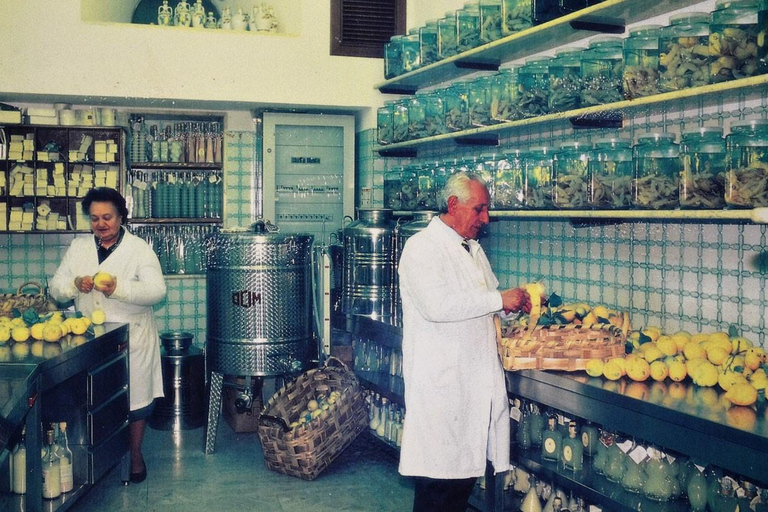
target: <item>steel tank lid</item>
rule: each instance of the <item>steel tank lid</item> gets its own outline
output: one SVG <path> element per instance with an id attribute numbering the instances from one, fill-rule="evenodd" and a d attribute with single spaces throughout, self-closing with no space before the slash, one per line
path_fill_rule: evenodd
<path id="1" fill-rule="evenodd" d="M 374 232 L 391 232 L 395 227 L 395 223 L 393 219 L 393 209 L 359 208 L 357 211 L 358 215 L 358 219 L 348 225 L 342 230 L 345 235 L 360 233 L 364 233 L 368 234 Z"/>
<path id="2" fill-rule="evenodd" d="M 242 241 L 247 243 L 266 244 L 282 244 L 291 241 L 312 241 L 314 236 L 307 233 L 281 233 L 276 225 L 264 221 L 260 219 L 255 222 L 248 227 L 238 227 L 223 229 L 211 236 L 211 239 L 223 238 L 232 241 Z"/>

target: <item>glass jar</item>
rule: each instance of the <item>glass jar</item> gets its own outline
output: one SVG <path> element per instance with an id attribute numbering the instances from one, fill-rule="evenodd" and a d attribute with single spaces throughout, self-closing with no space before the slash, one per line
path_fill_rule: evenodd
<path id="1" fill-rule="evenodd" d="M 595 141 L 589 160 L 589 171 L 588 202 L 591 208 L 598 209 L 629 209 L 632 205 L 633 165 L 632 147 L 631 140 L 627 138 L 608 138 Z"/>
<path id="2" fill-rule="evenodd" d="M 766 60 L 768 53 L 768 43 L 766 39 L 766 0 L 718 0 L 710 18 L 709 52 L 710 58 L 710 79 L 713 84 L 730 80 L 758 75 L 768 71 Z"/>
<path id="3" fill-rule="evenodd" d="M 401 40 L 402 50 L 402 58 L 403 74 L 417 69 L 421 67 L 420 54 L 420 48 L 419 33 L 418 29 L 410 29 L 407 35 L 403 36 Z"/>
<path id="4" fill-rule="evenodd" d="M 437 208 L 436 197 L 436 187 L 434 177 L 435 167 L 439 164 L 436 162 L 429 162 L 421 165 L 417 170 L 418 189 L 417 202 L 417 209 L 422 210 L 434 210 Z"/>
<path id="5" fill-rule="evenodd" d="M 623 60 L 622 39 L 614 36 L 599 36 L 590 40 L 589 49 L 581 54 L 581 76 L 582 80 L 581 97 L 581 107 L 611 103 L 623 100 L 622 81 Z"/>
<path id="6" fill-rule="evenodd" d="M 509 150 L 504 153 L 504 158 L 497 163 L 493 185 L 494 191 L 494 197 L 492 203 L 494 209 L 521 209 L 524 205 L 524 199 L 522 151 L 517 149 Z"/>
<path id="7" fill-rule="evenodd" d="M 679 155 L 679 148 L 675 141 L 676 136 L 672 133 L 652 133 L 640 137 L 633 150 L 634 164 L 633 206 L 643 209 L 676 209 L 679 205 L 679 181 L 681 166 Z"/>
<path id="8" fill-rule="evenodd" d="M 416 210 L 418 203 L 418 176 L 415 168 L 411 166 L 407 166 L 401 171 L 400 191 L 401 207 L 405 210 L 411 211 Z"/>
<path id="9" fill-rule="evenodd" d="M 504 155 L 498 152 L 494 151 L 492 152 L 485 153 L 480 156 L 481 166 L 478 166 L 477 172 L 486 184 L 492 204 L 495 196 L 494 182 L 498 163 L 504 158 Z"/>
<path id="10" fill-rule="evenodd" d="M 479 7 L 477 1 L 464 3 L 464 8 L 457 11 L 457 52 L 460 53 L 470 50 L 480 45 L 480 18 Z"/>
<path id="11" fill-rule="evenodd" d="M 457 55 L 457 34 L 456 13 L 452 11 L 445 13 L 445 17 L 438 20 L 438 61 L 452 56 Z"/>
<path id="12" fill-rule="evenodd" d="M 548 102 L 549 82 L 549 65 L 551 61 L 551 57 L 533 57 L 526 60 L 526 63 L 519 69 L 519 94 L 518 103 L 519 109 L 523 117 L 534 117 L 543 115 L 549 112 Z"/>
<path id="13" fill-rule="evenodd" d="M 749 120 L 733 122 L 730 128 L 731 132 L 726 138 L 726 168 L 725 201 L 729 206 L 744 208 L 764 207 L 768 206 L 768 120 L 764 119 Z"/>
<path id="14" fill-rule="evenodd" d="M 549 64 L 549 112 L 557 112 L 571 110 L 579 108 L 581 95 L 581 82 L 580 67 L 581 53 L 586 49 L 582 48 L 565 48 L 556 52 L 556 56 Z"/>
<path id="15" fill-rule="evenodd" d="M 437 20 L 428 20 L 425 25 L 418 29 L 419 33 L 420 60 L 421 66 L 425 66 L 435 62 L 438 60 L 438 33 Z"/>
<path id="16" fill-rule="evenodd" d="M 411 140 L 422 138 L 428 136 L 426 121 L 426 103 L 423 92 L 418 92 L 408 100 L 408 139 Z"/>
<path id="17" fill-rule="evenodd" d="M 393 123 L 393 101 L 389 101 L 377 109 L 377 140 L 379 145 L 385 145 L 394 142 Z"/>
<path id="18" fill-rule="evenodd" d="M 552 200 L 555 207 L 561 209 L 585 209 L 588 205 L 588 165 L 589 153 L 586 146 L 579 142 L 573 141 L 562 144 L 559 150 L 553 154 L 553 193 Z"/>
<path id="19" fill-rule="evenodd" d="M 501 0 L 479 0 L 480 26 L 480 44 L 485 44 L 501 38 L 502 34 Z"/>
<path id="20" fill-rule="evenodd" d="M 468 90 L 468 113 L 470 125 L 474 127 L 489 126 L 492 122 L 490 115 L 490 89 L 491 77 L 487 76 L 480 76 L 469 83 Z"/>
<path id="21" fill-rule="evenodd" d="M 521 118 L 517 105 L 518 101 L 518 77 L 517 68 L 513 67 L 503 69 L 491 77 L 490 88 L 490 116 L 494 123 L 516 120 Z"/>
<path id="22" fill-rule="evenodd" d="M 401 178 L 402 168 L 396 167 L 389 171 L 385 172 L 384 176 L 383 191 L 384 208 L 398 210 L 402 208 L 401 197 Z"/>
<path id="23" fill-rule="evenodd" d="M 524 206 L 529 209 L 552 209 L 552 169 L 553 163 L 552 152 L 549 147 L 534 147 L 522 155 L 523 171 L 523 189 Z"/>
<path id="24" fill-rule="evenodd" d="M 445 122 L 444 99 L 444 90 L 437 90 L 429 92 L 423 93 L 422 99 L 425 106 L 425 110 L 426 132 L 428 136 L 432 136 L 447 133 Z"/>
<path id="25" fill-rule="evenodd" d="M 467 129 L 471 126 L 469 122 L 468 109 L 468 89 L 467 82 L 456 82 L 446 89 L 444 98 L 445 116 L 445 125 L 449 132 L 453 132 Z"/>
<path id="26" fill-rule="evenodd" d="M 395 101 L 392 106 L 393 110 L 393 143 L 402 142 L 408 140 L 409 129 L 408 110 L 408 99 L 404 99 Z"/>
<path id="27" fill-rule="evenodd" d="M 659 39 L 659 92 L 668 92 L 692 87 L 705 85 L 709 83 L 709 13 L 693 12 L 675 15 L 670 17 L 670 25 L 661 29 Z"/>
<path id="28" fill-rule="evenodd" d="M 726 145 L 723 136 L 723 129 L 719 127 L 702 127 L 682 134 L 680 148 L 680 155 L 682 166 L 679 197 L 680 207 L 694 209 L 699 208 L 706 209 L 721 208 L 725 206 L 724 190 Z"/>
<path id="29" fill-rule="evenodd" d="M 630 31 L 628 37 L 624 39 L 623 54 L 624 63 L 623 76 L 623 88 L 624 94 L 627 99 L 649 96 L 658 93 L 659 71 L 659 38 L 661 26 L 649 25 L 635 28 Z"/>
<path id="30" fill-rule="evenodd" d="M 403 35 L 396 35 L 391 37 L 389 42 L 385 44 L 384 51 L 384 55 L 385 59 L 384 64 L 385 79 L 391 79 L 403 74 L 402 53 L 402 46 L 401 42 Z"/>
<path id="31" fill-rule="evenodd" d="M 513 34 L 533 26 L 532 15 L 532 0 L 502 0 L 501 10 L 502 8 L 502 34 L 505 36 Z"/>
<path id="32" fill-rule="evenodd" d="M 436 204 L 439 208 L 439 194 L 445 185 L 446 181 L 450 177 L 452 173 L 451 171 L 453 163 L 456 159 L 450 159 L 439 162 L 436 169 L 434 178 L 435 182 L 436 200 Z"/>

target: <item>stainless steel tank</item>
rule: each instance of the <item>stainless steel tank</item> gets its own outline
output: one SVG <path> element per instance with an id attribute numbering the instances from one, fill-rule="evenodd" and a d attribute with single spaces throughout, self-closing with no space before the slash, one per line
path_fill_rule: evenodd
<path id="1" fill-rule="evenodd" d="M 399 281 L 397 271 L 401 254 L 407 240 L 412 236 L 428 226 L 432 218 L 439 215 L 439 211 L 427 210 L 421 211 L 414 211 L 412 217 L 411 221 L 398 225 L 395 232 L 396 246 L 396 254 L 395 259 L 396 263 L 395 270 L 395 311 L 393 324 L 400 325 L 402 320 L 402 304 L 399 289 Z"/>
<path id="2" fill-rule="evenodd" d="M 358 219 L 343 229 L 344 249 L 344 282 L 342 298 L 342 310 L 343 314 L 365 316 L 387 322 L 391 321 L 395 308 L 395 251 L 393 211 L 389 209 L 358 209 Z"/>
<path id="3" fill-rule="evenodd" d="M 207 266 L 207 344 L 209 371 L 229 375 L 272 376 L 301 371 L 307 366 L 313 337 L 312 322 L 311 255 L 312 235 L 295 234 L 287 235 L 265 228 L 263 222 L 255 224 L 253 230 L 233 230 L 223 231 L 208 238 L 209 256 Z"/>

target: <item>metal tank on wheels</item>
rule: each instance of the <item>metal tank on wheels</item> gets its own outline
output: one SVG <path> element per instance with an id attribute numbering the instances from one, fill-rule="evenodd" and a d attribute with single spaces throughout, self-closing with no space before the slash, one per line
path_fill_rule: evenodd
<path id="1" fill-rule="evenodd" d="M 250 408 L 254 388 L 260 390 L 263 377 L 300 373 L 307 367 L 313 350 L 311 263 L 312 236 L 299 234 L 284 235 L 274 226 L 258 221 L 249 229 L 224 230 L 208 238 L 207 285 L 207 362 L 210 375 L 209 405 L 205 444 L 206 453 L 213 453 L 225 378 L 246 377 L 246 387 L 241 389 L 235 404 L 244 409 Z M 250 385 L 253 377 L 256 385 Z"/>

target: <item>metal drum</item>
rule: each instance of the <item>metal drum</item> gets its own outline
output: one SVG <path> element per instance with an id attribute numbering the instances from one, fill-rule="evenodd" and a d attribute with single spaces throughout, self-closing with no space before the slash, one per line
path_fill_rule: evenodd
<path id="1" fill-rule="evenodd" d="M 162 342 L 161 359 L 163 378 L 164 397 L 156 399 L 154 411 L 149 419 L 149 425 L 156 430 L 182 430 L 198 428 L 203 425 L 204 415 L 205 375 L 205 366 L 204 355 L 200 349 L 192 346 L 193 336 L 190 332 L 163 332 L 160 336 Z"/>
<path id="2" fill-rule="evenodd" d="M 387 322 L 391 321 L 394 311 L 395 278 L 394 274 L 395 264 L 394 223 L 392 219 L 392 209 L 358 209 L 358 220 L 350 224 L 343 230 L 344 246 L 344 285 L 342 299 L 342 310 L 343 314 L 365 316 Z"/>
<path id="3" fill-rule="evenodd" d="M 257 222 L 253 230 L 235 230 L 223 231 L 209 238 L 209 255 L 207 267 L 207 347 L 210 372 L 232 375 L 275 376 L 305 370 L 310 356 L 309 350 L 312 341 L 311 278 L 311 258 L 312 236 L 299 234 L 283 235 L 274 230 L 266 230 L 263 222 Z"/>
<path id="4" fill-rule="evenodd" d="M 406 242 L 411 236 L 426 228 L 430 223 L 432 218 L 439 215 L 439 211 L 426 210 L 422 211 L 414 211 L 411 221 L 398 225 L 395 232 L 396 246 L 396 255 L 395 260 L 397 265 L 399 265 L 399 260 Z M 399 289 L 399 281 L 397 271 L 395 271 L 395 292 L 396 302 L 395 318 L 394 325 L 400 325 L 402 317 L 402 304 Z"/>

